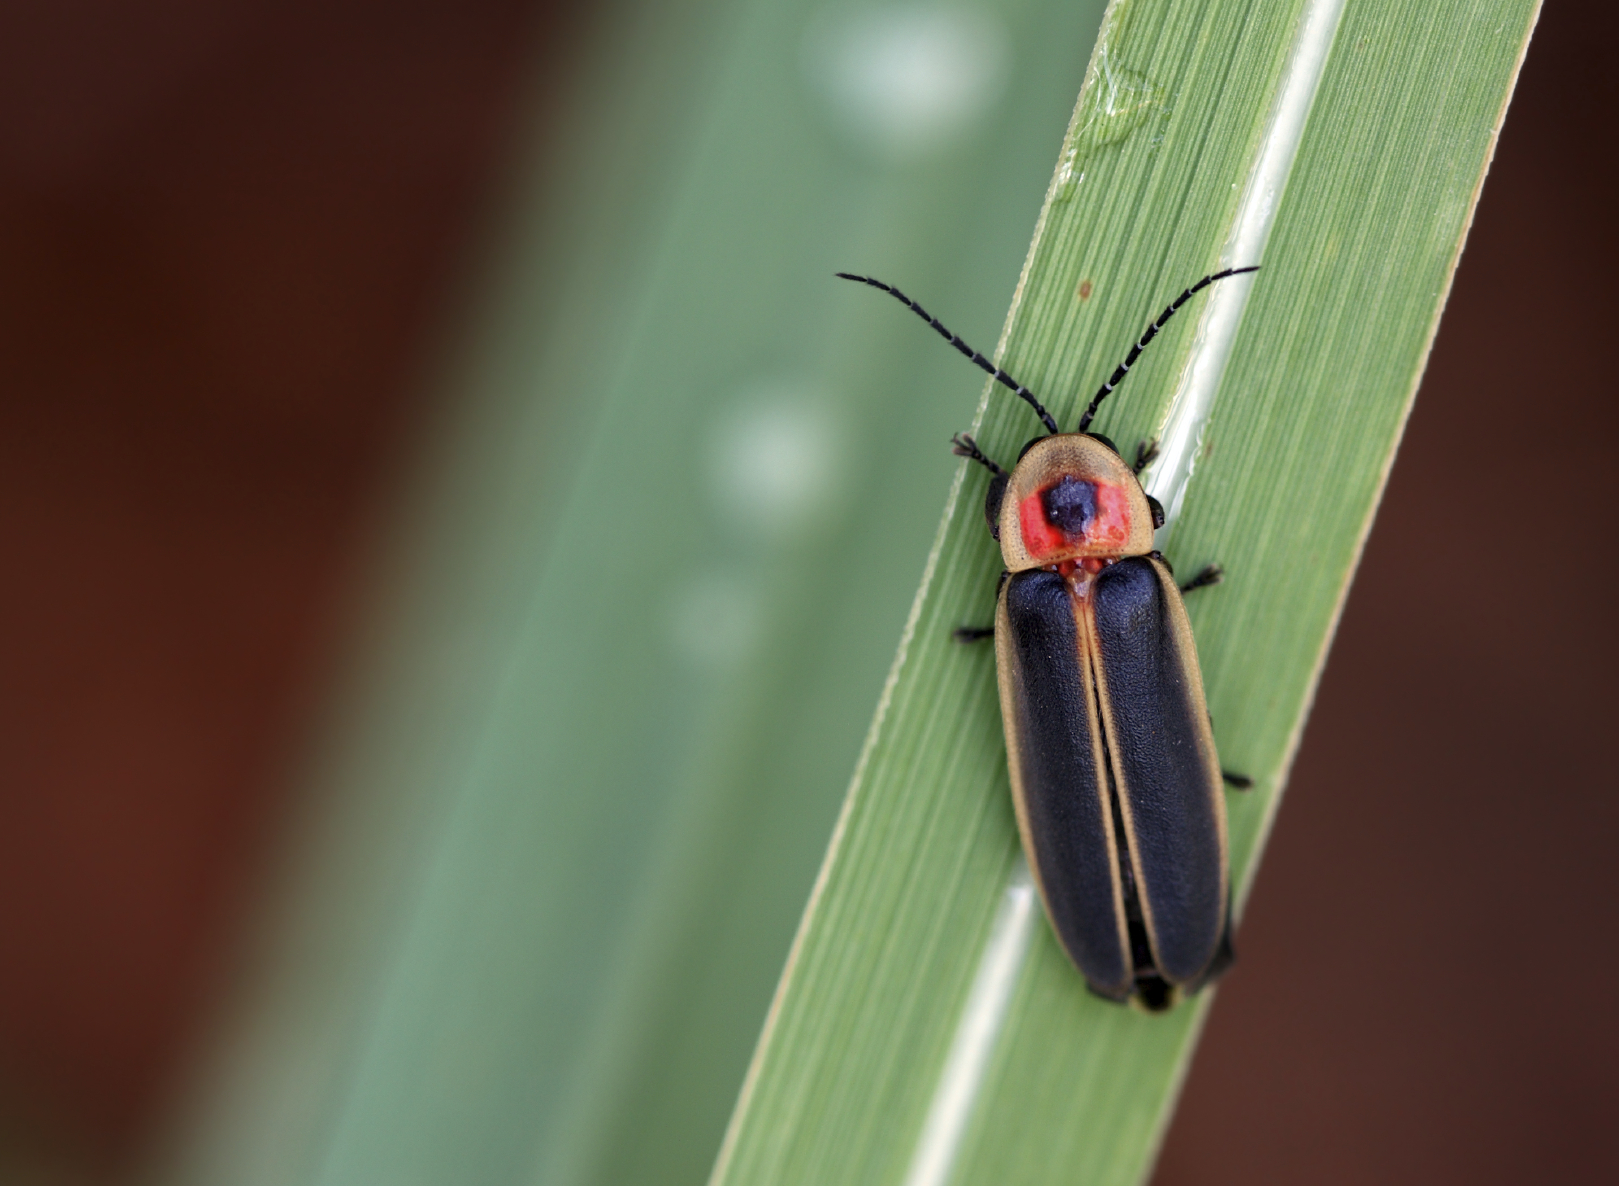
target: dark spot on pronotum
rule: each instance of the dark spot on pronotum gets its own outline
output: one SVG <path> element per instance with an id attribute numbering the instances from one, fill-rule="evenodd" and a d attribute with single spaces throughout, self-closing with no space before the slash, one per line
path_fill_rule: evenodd
<path id="1" fill-rule="evenodd" d="M 1040 494 L 1046 521 L 1068 536 L 1082 536 L 1095 516 L 1097 509 L 1095 484 L 1064 474 L 1059 481 Z"/>

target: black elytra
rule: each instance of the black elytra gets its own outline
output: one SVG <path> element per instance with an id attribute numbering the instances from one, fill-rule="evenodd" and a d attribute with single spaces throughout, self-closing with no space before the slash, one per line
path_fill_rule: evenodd
<path id="1" fill-rule="evenodd" d="M 1107 438 L 1088 431 L 1100 405 L 1117 387 L 1166 322 L 1198 292 L 1221 279 L 1258 270 L 1244 266 L 1210 274 L 1187 288 L 1153 319 L 1085 408 L 1075 432 L 1066 435 L 1032 391 L 971 347 L 904 293 L 871 277 L 837 273 L 895 296 L 975 364 L 1031 406 L 1047 433 L 1028 442 L 1010 471 L 997 464 L 968 433 L 952 437 L 953 451 L 990 471 L 984 517 L 1005 558 L 994 628 L 962 627 L 954 635 L 964 642 L 993 636 L 1014 803 L 1024 849 L 1054 933 L 1095 994 L 1159 1012 L 1220 975 L 1232 960 L 1229 874 L 1223 785 L 1249 782 L 1220 768 L 1182 593 L 1218 584 L 1224 572 L 1212 564 L 1182 587 L 1151 543 L 1164 509 L 1142 490 L 1137 476 L 1157 451 L 1143 443 L 1131 466 Z"/>

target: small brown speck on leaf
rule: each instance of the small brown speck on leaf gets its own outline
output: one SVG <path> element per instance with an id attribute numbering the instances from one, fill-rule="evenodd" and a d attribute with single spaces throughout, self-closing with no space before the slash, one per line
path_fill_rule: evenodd
<path id="1" fill-rule="evenodd" d="M 1081 301 L 1089 300 L 1092 290 L 1092 282 L 1088 279 L 1081 281 L 1078 290 L 1078 296 Z"/>

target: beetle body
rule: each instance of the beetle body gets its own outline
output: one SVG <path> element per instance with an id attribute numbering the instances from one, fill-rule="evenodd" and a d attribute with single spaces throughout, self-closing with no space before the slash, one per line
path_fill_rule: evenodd
<path id="1" fill-rule="evenodd" d="M 1152 555 L 1153 510 L 1130 467 L 1101 440 L 1078 433 L 1043 437 L 1026 452 L 1006 482 L 998 511 L 1000 548 L 1009 574 L 999 592 L 994 631 L 999 688 L 1014 803 L 1023 845 L 1055 933 L 1094 991 L 1116 1001 L 1136 994 L 1151 1008 L 1169 1004 L 1176 990 L 1192 993 L 1221 968 L 1226 949 L 1228 886 L 1223 780 L 1206 711 L 1196 653 L 1181 594 L 1167 565 Z"/>
<path id="2" fill-rule="evenodd" d="M 1030 441 L 1010 473 L 984 454 L 971 436 L 955 437 L 955 451 L 991 470 L 984 515 L 1005 561 L 993 629 L 958 629 L 962 642 L 993 635 L 1014 808 L 1025 853 L 1056 936 L 1095 994 L 1160 1011 L 1217 977 L 1232 961 L 1227 832 L 1223 782 L 1246 787 L 1248 779 L 1221 772 L 1182 591 L 1219 582 L 1217 565 L 1180 587 L 1152 541 L 1164 513 L 1136 478 L 1149 453 L 1130 467 L 1106 438 L 1085 432 L 1096 412 L 1166 321 L 1209 283 L 1258 269 L 1246 266 L 1212 274 L 1187 289 L 1154 320 L 1089 404 L 1074 433 L 1064 433 L 1033 393 L 971 348 L 903 293 L 868 277 L 838 274 L 891 293 L 1034 410 L 1050 434 Z"/>

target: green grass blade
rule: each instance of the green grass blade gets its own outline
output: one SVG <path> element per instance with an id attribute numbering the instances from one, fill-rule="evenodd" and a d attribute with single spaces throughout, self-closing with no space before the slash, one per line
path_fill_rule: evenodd
<path id="1" fill-rule="evenodd" d="M 1231 800 L 1232 857 L 1239 886 L 1249 882 L 1347 586 L 1412 399 L 1535 14 L 1534 0 L 1348 0 L 1237 332 L 1169 552 L 1184 572 L 1218 559 L 1231 578 L 1190 605 L 1224 764 L 1257 777 L 1256 790 Z M 828 856 L 715 1172 L 716 1184 L 902 1182 L 909 1172 L 999 907 L 1018 863 L 990 654 L 950 643 L 952 627 L 986 620 L 1000 563 L 976 513 L 984 477 L 962 469 Z M 1003 338 L 1002 364 L 1046 399 L 1065 425 L 1149 316 L 1191 279 L 1233 261 L 1220 259 L 1305 6 L 1134 0 L 1111 9 Z M 1210 996 L 1158 1018 L 1091 999 L 1043 926 L 1037 927 L 945 1176 L 953 1182 L 1137 1182 L 1148 1168 Z M 1174 321 L 1096 425 L 1126 447 L 1159 431 L 1199 333 L 1196 314 Z M 1023 405 L 989 390 L 980 438 L 990 455 L 1009 459 L 1037 427 Z"/>

